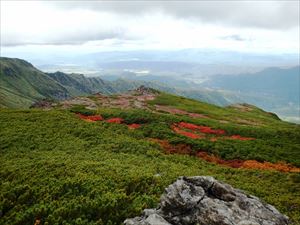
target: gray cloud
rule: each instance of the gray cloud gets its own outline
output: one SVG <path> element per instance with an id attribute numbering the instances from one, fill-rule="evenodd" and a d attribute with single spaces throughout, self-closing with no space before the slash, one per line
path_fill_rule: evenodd
<path id="1" fill-rule="evenodd" d="M 26 45 L 80 45 L 85 43 L 89 41 L 98 41 L 110 39 L 131 39 L 126 34 L 126 30 L 123 28 L 118 28 L 117 30 L 113 29 L 111 30 L 95 29 L 85 30 L 87 29 L 81 30 L 75 30 L 74 32 L 66 31 L 55 32 L 44 34 L 37 34 L 33 37 L 28 37 L 14 34 L 10 35 L 4 35 L 1 39 L 1 46 L 6 46 L 8 47 Z"/>
<path id="2" fill-rule="evenodd" d="M 286 29 L 299 26 L 299 1 L 225 1 L 219 0 L 221 1 L 83 1 L 63 1 L 49 2 L 47 3 L 64 9 L 72 9 L 77 8 L 105 12 L 114 12 L 120 14 L 140 15 L 144 13 L 163 12 L 172 16 L 189 19 L 198 19 L 204 22 L 225 24 L 235 26 L 252 27 L 272 29 Z"/>

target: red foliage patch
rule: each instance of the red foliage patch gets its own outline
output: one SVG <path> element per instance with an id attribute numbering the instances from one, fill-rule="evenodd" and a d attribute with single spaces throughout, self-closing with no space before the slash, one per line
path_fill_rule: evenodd
<path id="1" fill-rule="evenodd" d="M 300 172 L 300 168 L 294 167 L 290 165 L 283 162 L 276 163 L 264 162 L 259 162 L 255 160 L 245 160 L 247 161 L 239 160 L 224 160 L 220 158 L 213 155 L 209 155 L 208 153 L 204 152 L 198 152 L 196 156 L 203 159 L 206 161 L 235 168 L 259 169 L 262 170 L 275 170 L 283 172 Z"/>
<path id="2" fill-rule="evenodd" d="M 82 119 L 86 121 L 91 122 L 99 121 L 103 120 L 103 117 L 100 115 L 87 116 L 79 113 L 77 115 Z M 124 123 L 124 119 L 120 118 L 113 118 L 105 120 L 106 122 L 111 123 L 120 124 Z M 132 123 L 134 124 L 129 124 L 127 125 L 129 129 L 136 129 L 140 127 L 142 125 L 138 124 Z"/>
<path id="3" fill-rule="evenodd" d="M 106 122 L 111 123 L 113 123 L 120 124 L 124 122 L 124 119 L 120 118 L 112 118 L 107 120 L 106 121 Z"/>
<path id="4" fill-rule="evenodd" d="M 172 129 L 174 131 L 177 133 L 190 138 L 195 139 L 200 139 L 204 138 L 204 136 L 194 133 L 183 130 L 175 126 L 173 126 Z"/>
<path id="5" fill-rule="evenodd" d="M 86 121 L 91 122 L 99 121 L 103 120 L 103 117 L 100 115 L 94 115 L 88 116 L 78 113 L 77 115 L 82 119 Z"/>
<path id="6" fill-rule="evenodd" d="M 184 154 L 193 155 L 192 150 L 190 146 L 186 144 L 180 144 L 174 145 L 170 144 L 167 140 L 154 139 L 150 139 L 150 140 L 155 142 L 159 144 L 165 151 L 165 153 L 170 154 Z"/>
<path id="7" fill-rule="evenodd" d="M 224 160 L 216 156 L 208 154 L 208 153 L 204 151 L 200 151 L 195 154 L 190 146 L 186 144 L 178 144 L 174 145 L 170 144 L 167 140 L 153 139 L 149 139 L 159 144 L 165 151 L 165 153 L 170 154 L 179 154 L 194 155 L 208 162 L 209 162 L 234 168 L 258 169 L 265 170 L 275 170 L 283 172 L 300 172 L 300 168 L 294 167 L 290 165 L 283 162 L 276 163 L 264 162 L 259 162 L 255 160 Z"/>
<path id="8" fill-rule="evenodd" d="M 134 124 L 131 124 L 127 125 L 129 129 L 136 129 L 140 127 L 142 125 L 138 124 L 132 123 Z"/>
<path id="9" fill-rule="evenodd" d="M 206 161 L 214 163 L 228 166 L 234 168 L 239 168 L 243 165 L 243 161 L 241 160 L 224 160 L 216 156 L 212 155 L 210 155 L 206 152 L 201 151 L 196 154 L 197 158 L 198 157 L 205 160 Z"/>
<path id="10" fill-rule="evenodd" d="M 255 140 L 255 138 L 243 137 L 239 135 L 233 135 L 227 138 L 229 139 L 236 140 L 240 140 L 244 141 L 249 140 Z"/>
<path id="11" fill-rule="evenodd" d="M 178 122 L 178 126 L 182 128 L 188 129 L 201 132 L 201 133 L 214 134 L 222 135 L 225 134 L 225 131 L 220 129 L 217 129 L 215 130 L 210 127 L 206 126 L 201 126 L 189 123 L 184 122 L 180 122 L 179 124 Z"/>
<path id="12" fill-rule="evenodd" d="M 206 137 L 198 133 L 214 135 L 219 135 L 216 137 L 211 137 L 209 140 L 213 142 L 217 141 L 220 138 L 225 139 L 236 140 L 240 140 L 244 141 L 249 140 L 253 140 L 256 138 L 243 137 L 239 135 L 233 135 L 228 137 L 224 136 L 226 132 L 224 130 L 218 129 L 214 129 L 208 126 L 202 126 L 190 123 L 184 122 L 179 122 L 181 123 L 173 124 L 172 129 L 174 131 L 177 133 L 193 139 L 205 138 Z M 185 131 L 189 130 L 193 132 Z"/>
<path id="13" fill-rule="evenodd" d="M 259 162 L 255 160 L 247 160 L 243 163 L 242 168 L 252 168 L 266 170 L 275 170 L 283 172 L 295 172 L 299 173 L 300 172 L 300 168 L 294 167 L 290 165 L 283 162 L 276 163 L 264 162 Z"/>

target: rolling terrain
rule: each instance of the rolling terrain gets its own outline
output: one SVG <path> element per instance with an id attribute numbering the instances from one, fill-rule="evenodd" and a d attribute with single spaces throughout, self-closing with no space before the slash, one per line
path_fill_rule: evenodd
<path id="1" fill-rule="evenodd" d="M 200 99 L 203 101 L 221 105 L 225 105 L 230 103 L 219 93 L 214 91 L 210 91 L 203 88 L 197 90 L 196 93 L 187 91 L 182 91 L 178 88 L 174 88 L 170 82 L 169 84 L 153 80 L 134 80 L 126 78 L 121 78 L 114 80 L 104 80 L 99 77 L 87 77 L 81 74 L 68 74 L 60 72 L 49 73 L 45 73 L 37 69 L 27 62 L 20 59 L 4 58 L 3 56 L 0 60 L 0 94 L 1 98 L 0 102 L 0 106 L 10 108 L 28 108 L 34 103 L 44 99 L 60 100 L 78 96 L 85 96 L 96 93 L 112 94 L 125 92 L 137 88 L 142 85 L 175 94 L 188 96 Z"/>
<path id="2" fill-rule="evenodd" d="M 169 94 L 145 87 L 141 87 L 128 93 L 110 95 L 98 94 L 73 98 L 55 102 L 45 102 L 30 109 L 0 109 L 0 159 L 1 169 L 0 198 L 0 224 L 120 224 L 127 218 L 139 215 L 144 208 L 155 207 L 164 188 L 181 176 L 210 175 L 255 195 L 278 208 L 281 212 L 287 214 L 296 225 L 300 223 L 300 182 L 299 178 L 300 164 L 299 125 L 283 122 L 275 115 L 248 104 L 221 107 Z"/>
<path id="3" fill-rule="evenodd" d="M 143 85 L 167 91 L 174 92 L 175 90 L 166 86 L 156 82 L 140 81 L 134 81 L 119 79 L 115 81 L 105 81 L 98 77 L 86 77 L 81 74 L 68 74 L 60 72 L 50 73 L 44 73 L 36 68 L 26 61 L 19 59 L 0 57 L 0 106 L 8 108 L 29 108 L 34 103 L 44 99 L 61 100 L 76 96 L 84 96 L 100 92 L 100 93 L 109 94 L 118 93 L 134 89 L 142 85 Z"/>
<path id="4" fill-rule="evenodd" d="M 23 60 L 6 58 L 1 58 L 0 63 L 0 94 L 1 98 L 0 105 L 8 107 L 29 107 L 35 99 L 50 98 L 63 99 L 69 97 L 68 91 L 61 85 L 53 80 L 43 73 L 35 68 L 29 63 Z"/>
<path id="5" fill-rule="evenodd" d="M 299 123 L 299 66 L 285 69 L 277 68 L 269 68 L 260 72 L 236 75 L 215 75 L 208 78 L 202 79 L 201 83 L 194 82 L 194 80 L 186 80 L 190 75 L 186 74 L 181 78 L 165 74 L 161 75 L 144 74 L 140 74 L 134 70 L 121 73 L 117 70 L 106 75 L 91 77 L 80 74 L 59 72 L 45 73 L 37 69 L 27 62 L 23 60 L 6 58 L 2 57 L 0 60 L 0 96 L 1 94 L 0 106 L 11 108 L 29 108 L 33 103 L 42 99 L 54 99 L 59 100 L 77 96 L 85 96 L 96 93 L 112 94 L 125 92 L 137 88 L 142 85 L 177 95 L 186 97 L 221 106 L 227 106 L 233 104 L 246 102 L 257 106 L 265 110 L 275 112 L 281 119 L 289 121 Z"/>

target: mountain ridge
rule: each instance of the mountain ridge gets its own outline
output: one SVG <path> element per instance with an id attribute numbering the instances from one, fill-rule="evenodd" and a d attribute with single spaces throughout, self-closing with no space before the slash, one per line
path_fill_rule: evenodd
<path id="1" fill-rule="evenodd" d="M 273 73 L 272 71 L 276 70 L 275 76 L 282 77 L 278 69 L 270 68 L 254 74 L 247 74 L 243 76 L 250 77 L 252 80 L 260 74 L 269 73 L 268 78 L 262 78 L 260 86 L 269 85 L 269 89 L 275 93 L 264 94 L 264 87 L 257 91 L 253 92 L 238 92 L 244 86 L 250 85 L 250 89 L 255 87 L 258 81 L 248 82 L 242 82 L 240 76 L 233 76 L 217 75 L 212 78 L 214 80 L 205 82 L 209 88 L 217 86 L 221 89 L 205 88 L 205 85 L 193 85 L 189 88 L 183 88 L 188 85 L 188 81 L 182 82 L 173 79 L 167 79 L 162 76 L 158 76 L 159 79 L 163 79 L 163 82 L 156 81 L 157 76 L 152 75 L 141 78 L 132 73 L 128 72 L 127 76 L 111 80 L 104 80 L 100 77 L 87 77 L 82 74 L 57 72 L 49 73 L 45 73 L 37 69 L 30 63 L 25 60 L 1 57 L 0 62 L 1 67 L 0 92 L 1 100 L 0 107 L 24 108 L 28 108 L 35 102 L 49 98 L 60 100 L 78 96 L 86 96 L 96 93 L 100 93 L 109 95 L 128 91 L 143 85 L 174 94 L 191 98 L 221 106 L 226 106 L 238 103 L 246 102 L 257 105 L 265 110 L 275 112 L 282 118 L 295 122 L 299 122 L 297 116 L 297 100 L 297 79 L 296 75 L 290 82 L 292 86 L 287 89 L 277 88 L 278 90 L 273 91 L 272 83 L 277 82 L 277 86 L 282 85 L 281 78 L 277 81 L 267 82 L 272 79 Z M 284 72 L 292 70 L 292 75 L 297 74 L 299 67 L 294 67 L 291 69 L 282 69 Z M 239 89 L 230 87 L 237 87 L 236 83 L 242 83 L 239 87 Z M 291 103 L 285 99 L 294 99 Z"/>

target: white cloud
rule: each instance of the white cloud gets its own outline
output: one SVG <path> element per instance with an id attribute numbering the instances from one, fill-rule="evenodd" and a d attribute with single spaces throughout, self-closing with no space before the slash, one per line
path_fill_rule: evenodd
<path id="1" fill-rule="evenodd" d="M 191 0 L 173 1 L 87 1 L 48 1 L 50 5 L 65 9 L 82 8 L 100 12 L 107 11 L 121 14 L 138 15 L 148 13 L 163 12 L 164 14 L 171 15 L 182 18 L 196 18 L 202 21 L 207 22 L 236 25 L 247 27 L 256 27 L 276 29 L 285 29 L 295 27 L 299 25 L 299 0 L 294 1 L 292 0 L 275 1 L 265 0 L 247 0 L 249 1 L 242 0 L 238 1 L 234 0 L 207 0 L 195 1 Z"/>
<path id="2" fill-rule="evenodd" d="M 264 2 L 263 5 L 249 2 L 243 4 L 235 2 L 222 2 L 215 8 L 212 4 L 193 2 L 143 2 L 72 2 L 68 1 L 60 2 L 24 1 L 1 1 L 1 45 L 4 52 L 11 48 L 32 49 L 34 45 L 39 45 L 39 49 L 50 51 L 60 49 L 84 52 L 112 50 L 151 49 L 205 48 L 211 48 L 242 51 L 273 52 L 299 52 L 299 21 L 294 21 L 295 15 L 299 17 L 299 11 L 290 8 L 295 4 L 276 3 L 274 7 L 268 2 Z M 287 13 L 290 12 L 290 18 L 285 18 Z M 277 24 L 277 29 L 271 24 Z M 286 29 L 282 29 L 285 22 Z M 261 19 L 264 13 L 265 20 Z M 278 20 L 283 19 L 278 25 Z M 248 13 L 252 14 L 251 19 Z M 224 19 L 224 23 L 219 21 Z"/>

